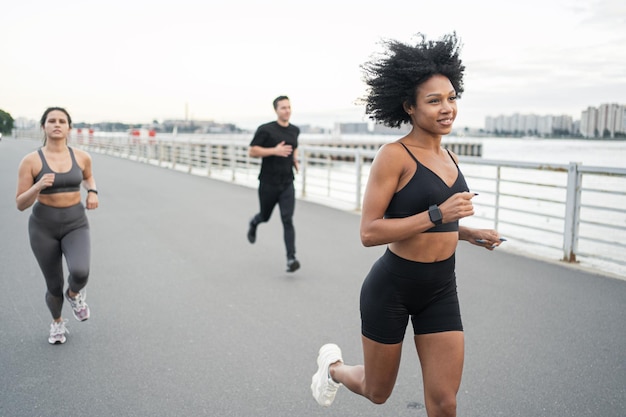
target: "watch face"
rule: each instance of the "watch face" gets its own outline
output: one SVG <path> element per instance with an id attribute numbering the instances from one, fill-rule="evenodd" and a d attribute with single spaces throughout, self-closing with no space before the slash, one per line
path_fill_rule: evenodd
<path id="1" fill-rule="evenodd" d="M 431 222 L 435 223 L 436 224 L 441 224 L 442 220 L 442 215 L 440 209 L 435 205 L 429 208 L 429 215 Z"/>

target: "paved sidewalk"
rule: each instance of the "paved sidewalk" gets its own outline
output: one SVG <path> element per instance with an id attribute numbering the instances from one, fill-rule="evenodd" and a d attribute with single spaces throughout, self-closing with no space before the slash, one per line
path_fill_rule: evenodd
<path id="1" fill-rule="evenodd" d="M 256 245 L 246 241 L 247 222 L 258 206 L 255 189 L 98 154 L 92 154 L 101 208 L 88 214 L 92 230 L 92 268 L 87 299 L 92 313 L 89 321 L 77 323 L 66 304 L 64 310 L 70 332 L 67 344 L 51 346 L 46 342 L 50 317 L 44 301 L 45 284 L 28 244 L 27 225 L 30 209 L 19 213 L 14 203 L 17 167 L 21 158 L 39 144 L 5 137 L 0 143 L 0 417 L 53 416 L 180 416 L 294 417 L 309 416 L 424 416 L 420 369 L 410 336 L 405 339 L 403 360 L 395 391 L 386 404 L 377 406 L 341 388 L 331 409 L 320 408 L 311 397 L 309 386 L 319 345 L 331 341 L 341 345 L 347 364 L 362 362 L 358 300 L 361 281 L 384 248 L 362 248 L 358 237 L 359 216 L 300 200 L 296 206 L 297 249 L 302 269 L 292 274 L 286 272 L 278 208 L 269 223 L 259 226 Z M 489 252 L 462 242 L 457 253 L 457 275 L 466 336 L 466 363 L 459 396 L 459 417 L 559 416 L 624 417 L 626 408 L 626 281 L 499 251 Z"/>

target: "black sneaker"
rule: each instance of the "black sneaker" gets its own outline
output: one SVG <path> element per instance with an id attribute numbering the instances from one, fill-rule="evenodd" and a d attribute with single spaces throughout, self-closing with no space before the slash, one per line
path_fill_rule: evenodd
<path id="1" fill-rule="evenodd" d="M 249 228 L 248 230 L 247 237 L 248 241 L 252 244 L 255 243 L 256 239 L 256 231 L 257 225 L 253 224 L 252 219 L 249 224 Z"/>
<path id="2" fill-rule="evenodd" d="M 300 268 L 300 264 L 298 260 L 294 258 L 290 259 L 289 259 L 287 263 L 287 272 L 294 272 Z"/>

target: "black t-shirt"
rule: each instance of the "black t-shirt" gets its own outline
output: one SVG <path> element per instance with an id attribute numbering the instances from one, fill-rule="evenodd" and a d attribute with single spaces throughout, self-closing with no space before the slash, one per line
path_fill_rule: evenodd
<path id="1" fill-rule="evenodd" d="M 298 145 L 298 138 L 300 130 L 297 126 L 290 124 L 285 127 L 274 121 L 259 126 L 249 146 L 260 146 L 266 148 L 270 148 L 274 147 L 283 141 L 287 144 L 292 146 L 294 152 Z M 294 178 L 293 169 L 293 153 L 290 157 L 271 156 L 263 157 L 261 167 L 260 173 L 258 177 L 260 181 L 276 184 L 281 184 L 293 182 Z"/>

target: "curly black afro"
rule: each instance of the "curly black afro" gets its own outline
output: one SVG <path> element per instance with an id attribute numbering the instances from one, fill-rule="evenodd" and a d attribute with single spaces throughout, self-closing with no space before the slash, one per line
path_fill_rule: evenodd
<path id="1" fill-rule="evenodd" d="M 405 111 L 402 104 L 415 105 L 417 89 L 420 85 L 434 75 L 441 74 L 449 79 L 459 98 L 464 90 L 463 85 L 463 73 L 465 68 L 459 56 L 461 46 L 455 32 L 435 41 L 428 41 L 422 33 L 416 34 L 419 39 L 415 46 L 392 40 L 384 41 L 387 50 L 382 57 L 370 61 L 360 66 L 364 72 L 364 80 L 369 87 L 367 95 L 363 100 L 366 107 L 366 113 L 370 115 L 370 119 L 380 122 L 389 127 L 399 127 L 403 124 L 412 122 L 409 116 Z"/>

